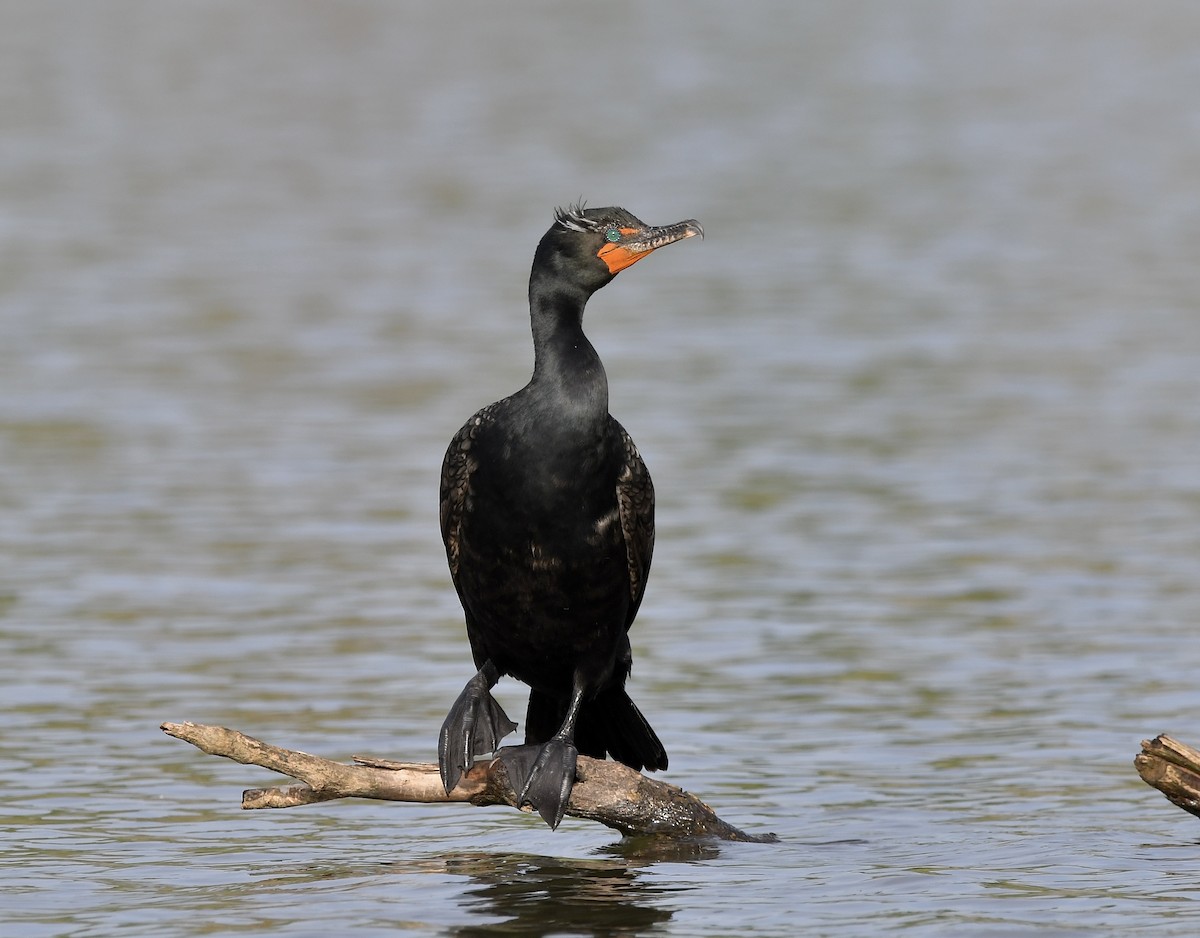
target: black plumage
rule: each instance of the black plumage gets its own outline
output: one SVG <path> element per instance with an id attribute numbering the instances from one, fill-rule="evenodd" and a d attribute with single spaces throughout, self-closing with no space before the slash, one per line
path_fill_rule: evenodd
<path id="1" fill-rule="evenodd" d="M 528 289 L 536 364 L 531 381 L 520 391 L 477 412 L 452 439 L 445 457 L 441 480 L 441 527 L 451 574 L 461 601 L 477 672 L 454 704 L 440 732 L 439 760 L 444 787 L 450 792 L 476 756 L 496 751 L 501 739 L 516 727 L 489 692 L 505 673 L 531 686 L 524 746 L 500 750 L 515 788 L 554 828 L 560 821 L 574 780 L 576 754 L 614 758 L 636 769 L 666 769 L 667 757 L 661 741 L 623 689 L 632 663 L 628 633 L 643 597 L 654 545 L 654 492 L 649 473 L 629 435 L 608 412 L 608 385 L 602 362 L 581 328 L 586 300 L 624 268 L 666 244 L 703 233 L 696 221 L 651 228 L 621 208 L 583 209 L 559 210 L 535 253 Z"/>

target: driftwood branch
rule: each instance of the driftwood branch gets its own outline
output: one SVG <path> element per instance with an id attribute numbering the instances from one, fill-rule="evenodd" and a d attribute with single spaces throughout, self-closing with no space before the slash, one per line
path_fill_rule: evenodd
<path id="1" fill-rule="evenodd" d="M 251 789 L 243 792 L 242 809 L 289 807 L 351 797 L 422 803 L 468 803 L 478 806 L 520 806 L 500 760 L 475 763 L 449 795 L 444 791 L 437 764 L 399 762 L 354 756 L 354 764 L 340 763 L 305 753 L 272 746 L 232 729 L 191 723 L 163 723 L 160 729 L 210 754 L 269 769 L 305 783 L 285 788 Z M 775 835 L 752 836 L 721 820 L 706 804 L 682 789 L 647 777 L 619 763 L 579 756 L 576 781 L 565 812 L 570 816 L 597 821 L 628 836 L 657 835 L 678 838 L 709 838 L 748 842 L 771 842 Z"/>
<path id="2" fill-rule="evenodd" d="M 1134 763 L 1141 778 L 1148 784 L 1162 792 L 1169 801 L 1188 813 L 1200 817 L 1200 751 L 1177 741 L 1167 735 L 1160 735 L 1151 740 L 1143 740 L 1141 744 L 1142 750 L 1135 758 Z"/>

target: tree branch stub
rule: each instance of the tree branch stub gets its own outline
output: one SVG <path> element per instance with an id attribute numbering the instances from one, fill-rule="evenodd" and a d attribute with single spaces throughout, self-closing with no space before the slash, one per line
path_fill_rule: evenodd
<path id="1" fill-rule="evenodd" d="M 1200 817 L 1200 751 L 1165 735 L 1160 735 L 1151 740 L 1142 740 L 1141 751 L 1135 758 L 1134 764 L 1142 780 L 1160 791 L 1171 803 L 1195 816 Z"/>

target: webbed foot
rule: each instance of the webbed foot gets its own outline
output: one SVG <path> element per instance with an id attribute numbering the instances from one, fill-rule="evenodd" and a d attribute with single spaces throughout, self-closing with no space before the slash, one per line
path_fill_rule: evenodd
<path id="1" fill-rule="evenodd" d="M 463 774 L 473 763 L 476 756 L 493 753 L 497 750 L 502 739 L 517 728 L 490 692 L 499 676 L 490 661 L 468 682 L 448 713 L 439 735 L 439 768 L 444 787 L 448 794 L 456 787 Z"/>
<path id="2" fill-rule="evenodd" d="M 572 742 L 560 736 L 555 736 L 544 744 L 507 747 L 498 751 L 495 756 L 503 762 L 511 784 L 519 794 L 518 804 L 530 804 L 552 829 L 556 829 L 563 817 L 576 776 L 577 749 Z"/>

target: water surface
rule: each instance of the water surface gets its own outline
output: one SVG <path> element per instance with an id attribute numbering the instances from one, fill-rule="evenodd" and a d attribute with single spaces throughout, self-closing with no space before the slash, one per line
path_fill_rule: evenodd
<path id="1" fill-rule="evenodd" d="M 323 934 L 1065 934 L 1196 933 L 1200 828 L 1135 778 L 1137 740 L 1164 730 L 1195 742 L 1200 535 L 1200 218 L 1194 156 L 1200 149 L 1198 12 L 1189 4 L 1031 3 L 506 5 L 53 3 L 9 5 L 0 15 L 0 823 L 0 907 L 6 935 Z M 699 217 L 708 236 L 657 254 L 595 297 L 586 322 L 612 381 L 612 409 L 638 442 L 658 484 L 658 549 L 635 635 L 633 693 L 671 752 L 668 780 L 699 793 L 735 825 L 780 834 L 780 845 L 648 845 L 570 819 L 555 833 L 511 811 L 348 802 L 287 811 L 241 813 L 240 789 L 273 783 L 269 773 L 207 757 L 157 731 L 164 719 L 218 723 L 312 753 L 433 759 L 436 729 L 471 665 L 436 526 L 437 475 L 445 442 L 474 409 L 521 386 L 532 364 L 523 291 L 533 247 L 558 205 L 583 196 L 659 223 Z M 510 713 L 524 710 L 521 687 L 499 687 Z"/>

